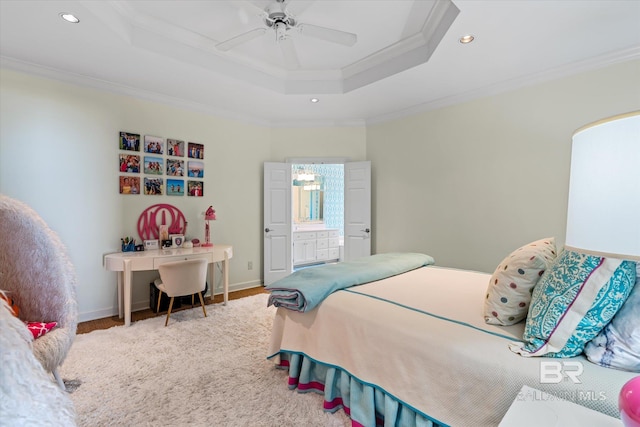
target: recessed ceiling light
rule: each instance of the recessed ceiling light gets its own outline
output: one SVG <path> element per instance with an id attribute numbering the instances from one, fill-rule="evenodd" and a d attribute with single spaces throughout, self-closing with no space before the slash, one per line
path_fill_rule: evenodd
<path id="1" fill-rule="evenodd" d="M 312 98 L 311 97 L 310 102 L 315 103 L 319 102 L 319 99 L 317 98 Z"/>
<path id="2" fill-rule="evenodd" d="M 473 41 L 475 37 L 472 35 L 468 34 L 461 37 L 460 36 L 459 42 L 463 44 L 467 44 L 472 42 Z"/>
<path id="3" fill-rule="evenodd" d="M 60 17 L 66 21 L 72 23 L 79 23 L 80 21 L 77 17 L 72 14 L 64 12 L 63 12 L 59 14 Z"/>

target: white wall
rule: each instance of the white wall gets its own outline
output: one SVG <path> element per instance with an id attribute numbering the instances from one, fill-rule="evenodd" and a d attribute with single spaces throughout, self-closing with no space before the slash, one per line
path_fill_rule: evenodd
<path id="1" fill-rule="evenodd" d="M 262 273 L 262 164 L 266 161 L 283 161 L 287 157 L 301 155 L 364 157 L 365 150 L 364 129 L 336 128 L 322 130 L 323 140 L 316 140 L 317 130 L 299 129 L 291 133 L 276 131 L 273 153 L 271 129 L 218 118 L 132 98 L 103 92 L 1 69 L 0 76 L 0 192 L 24 201 L 33 207 L 59 235 L 68 248 L 78 274 L 78 301 L 81 321 L 117 314 L 116 275 L 102 268 L 102 254 L 119 250 L 119 238 L 125 235 L 137 235 L 136 224 L 140 213 L 151 204 L 170 203 L 182 210 L 189 223 L 187 235 L 204 239 L 204 221 L 201 214 L 210 203 L 217 210 L 217 220 L 211 223 L 213 242 L 233 244 L 234 256 L 230 262 L 230 288 L 235 289 L 260 285 Z M 200 143 L 205 145 L 205 198 L 118 195 L 118 135 L 121 130 Z M 148 283 L 158 274 L 154 272 L 134 273 L 133 308 L 148 308 Z M 341 142 L 332 146 L 318 143 L 325 140 Z M 253 262 L 253 270 L 248 270 L 248 261 Z M 286 138 L 291 138 L 293 144 L 287 144 Z"/>
<path id="2" fill-rule="evenodd" d="M 438 264 L 489 271 L 513 248 L 537 238 L 553 235 L 564 240 L 571 134 L 576 128 L 600 118 L 640 108 L 640 89 L 637 83 L 640 61 L 636 61 L 383 124 L 366 127 L 272 129 L 233 121 L 0 69 L 0 192 L 25 201 L 38 211 L 68 247 L 78 273 L 78 296 L 81 321 L 117 313 L 115 273 L 103 271 L 102 254 L 117 250 L 121 235 L 135 234 L 135 223 L 143 209 L 154 203 L 172 203 L 183 211 L 189 222 L 188 234 L 203 239 L 203 222 L 200 214 L 211 203 L 217 210 L 218 220 L 212 223 L 212 240 L 235 246 L 229 277 L 232 289 L 254 284 L 261 281 L 262 249 L 262 164 L 266 161 L 282 161 L 290 157 L 348 157 L 354 160 L 371 160 L 373 173 L 373 251 L 414 250 L 432 254 Z M 118 195 L 118 132 L 124 130 L 205 144 L 205 198 Z M 133 307 L 148 305 L 148 283 L 155 273 L 135 273 Z M 247 270 L 247 261 L 253 261 L 254 270 Z"/>
<path id="3" fill-rule="evenodd" d="M 294 157 L 340 157 L 347 158 L 351 161 L 359 161 L 366 160 L 366 128 L 362 125 L 353 127 L 331 128 L 271 128 L 270 137 L 272 146 L 271 153 L 272 158 L 281 160 Z"/>
<path id="4" fill-rule="evenodd" d="M 540 238 L 555 236 L 561 246 L 564 242 L 572 133 L 578 128 L 593 121 L 621 113 L 640 109 L 640 61 L 634 61 L 442 109 L 391 122 L 367 127 L 367 155 L 373 166 L 373 226 L 375 251 L 413 250 L 428 253 L 441 265 L 491 272 L 505 255 L 522 245 Z"/>

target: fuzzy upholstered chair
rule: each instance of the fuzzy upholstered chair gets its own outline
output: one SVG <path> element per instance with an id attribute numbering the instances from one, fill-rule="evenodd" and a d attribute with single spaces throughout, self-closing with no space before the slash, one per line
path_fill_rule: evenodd
<path id="1" fill-rule="evenodd" d="M 5 291 L 19 308 L 19 318 L 26 322 L 57 322 L 57 327 L 32 342 L 33 353 L 47 372 L 51 372 L 60 386 L 64 389 L 64 384 L 58 372 L 58 368 L 65 359 L 75 337 L 77 325 L 77 305 L 75 289 L 76 280 L 75 271 L 67 255 L 66 249 L 56 234 L 47 225 L 37 213 L 24 203 L 0 194 L 0 284 L 0 290 Z"/>

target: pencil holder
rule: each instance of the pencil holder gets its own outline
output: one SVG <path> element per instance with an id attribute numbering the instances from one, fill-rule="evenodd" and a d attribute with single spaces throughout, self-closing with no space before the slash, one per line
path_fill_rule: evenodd
<path id="1" fill-rule="evenodd" d="M 122 252 L 131 252 L 135 251 L 135 246 L 134 242 L 130 242 L 126 244 L 124 243 L 122 243 Z"/>

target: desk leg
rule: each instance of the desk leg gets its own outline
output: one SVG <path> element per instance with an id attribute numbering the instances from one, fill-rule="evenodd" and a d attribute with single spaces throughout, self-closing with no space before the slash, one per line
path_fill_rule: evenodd
<path id="1" fill-rule="evenodd" d="M 223 275 L 224 297 L 224 304 L 226 307 L 228 300 L 228 289 L 229 291 L 228 274 L 229 270 L 228 265 L 229 260 L 228 259 L 228 255 L 226 251 L 225 250 L 223 265 Z"/>
<path id="2" fill-rule="evenodd" d="M 214 262 L 208 265 L 211 267 L 208 270 L 207 274 L 207 278 L 209 286 L 209 290 L 208 290 L 210 294 L 211 303 L 213 303 L 215 291 L 215 275 L 216 263 Z"/>
<path id="3" fill-rule="evenodd" d="M 118 314 L 120 319 L 124 318 L 123 317 L 123 279 L 124 273 L 122 272 L 117 272 L 117 286 L 118 308 Z"/>
<path id="4" fill-rule="evenodd" d="M 124 287 L 123 291 L 124 295 L 124 316 L 125 326 L 130 326 L 131 320 L 131 309 L 132 289 L 131 280 L 132 282 L 131 260 L 123 260 L 124 268 L 123 274 L 124 278 Z"/>

